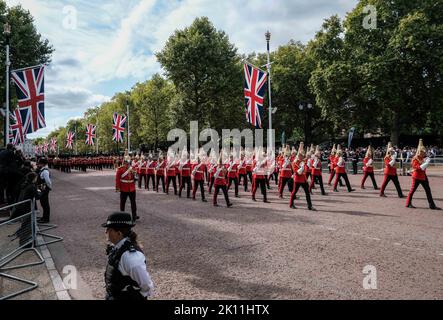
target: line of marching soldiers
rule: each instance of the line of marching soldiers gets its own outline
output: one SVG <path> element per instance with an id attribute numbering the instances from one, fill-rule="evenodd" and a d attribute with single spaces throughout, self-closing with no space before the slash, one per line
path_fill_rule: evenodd
<path id="1" fill-rule="evenodd" d="M 175 195 L 182 196 L 182 192 L 186 188 L 187 198 L 195 200 L 197 191 L 200 191 L 202 201 L 206 202 L 205 193 L 205 183 L 210 194 L 214 188 L 213 205 L 218 206 L 217 200 L 218 194 L 222 191 L 228 208 L 233 206 L 229 199 L 228 190 L 234 185 L 235 197 L 239 197 L 239 186 L 243 182 L 244 192 L 248 192 L 248 182 L 252 184 L 252 200 L 256 202 L 256 193 L 259 187 L 265 203 L 269 202 L 267 198 L 267 191 L 270 187 L 269 181 L 273 179 L 278 186 L 279 197 L 282 198 L 286 185 L 291 195 L 289 203 L 290 207 L 295 209 L 294 201 L 299 190 L 303 188 L 309 210 L 315 210 L 312 204 L 311 195 L 315 186 L 319 184 L 322 195 L 327 195 L 323 184 L 322 155 L 320 148 L 312 145 L 305 150 L 302 142 L 298 150 L 294 149 L 290 150 L 288 146 L 275 157 L 268 157 L 264 151 L 259 149 L 254 152 L 242 152 L 239 158 L 225 154 L 218 159 L 212 153 L 209 157 L 201 149 L 197 157 L 190 156 L 185 149 L 179 159 L 172 152 L 165 158 L 161 152 L 156 160 L 152 155 L 131 158 L 126 156 L 123 166 L 117 170 L 116 189 L 120 191 L 135 192 L 135 181 L 138 176 L 138 188 L 150 189 L 150 183 L 154 191 L 159 192 L 160 184 L 164 193 L 169 194 L 171 185 Z M 412 162 L 412 186 L 408 196 L 406 206 L 412 208 L 412 197 L 419 185 L 423 185 L 431 209 L 440 209 L 434 203 L 425 169 L 430 165 L 430 159 L 425 157 L 426 151 L 421 139 L 417 152 Z M 338 185 L 343 186 L 342 180 L 344 181 L 348 192 L 356 191 L 351 187 L 346 170 L 346 164 L 340 146 L 334 147 L 329 158 L 329 173 L 328 185 L 333 185 L 333 191 L 338 193 Z M 394 184 L 400 198 L 404 198 L 397 175 L 397 154 L 389 144 L 384 161 L 384 178 L 380 192 L 380 197 L 386 197 L 385 190 L 391 180 Z M 363 161 L 363 170 L 364 174 L 361 183 L 361 188 L 365 189 L 365 184 L 367 177 L 371 179 L 374 189 L 379 190 L 374 175 L 373 161 L 374 151 L 370 145 Z"/>
<path id="2" fill-rule="evenodd" d="M 104 169 L 109 169 L 116 168 L 123 163 L 123 157 L 107 156 L 92 156 L 84 157 L 80 156 L 70 157 L 48 157 L 48 164 L 49 168 L 62 171 L 60 172 L 71 173 L 71 170 L 75 170 L 85 172 L 87 172 L 87 169 L 101 171 Z"/>

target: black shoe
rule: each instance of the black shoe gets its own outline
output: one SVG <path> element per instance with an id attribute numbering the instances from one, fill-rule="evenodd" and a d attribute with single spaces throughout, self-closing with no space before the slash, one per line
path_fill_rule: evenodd
<path id="1" fill-rule="evenodd" d="M 361 189 L 364 189 L 362 190 L 367 189 L 363 186 L 361 186 Z"/>
<path id="2" fill-rule="evenodd" d="M 348 190 L 348 192 L 352 192 L 357 191 L 355 189 L 352 189 Z"/>
<path id="3" fill-rule="evenodd" d="M 415 208 L 413 209 L 417 208 L 411 204 L 409 204 L 405 207 L 410 208 Z"/>
<path id="4" fill-rule="evenodd" d="M 50 220 L 49 219 L 39 218 L 37 221 L 37 223 L 42 224 L 50 223 L 49 222 Z"/>
<path id="5" fill-rule="evenodd" d="M 293 205 L 290 205 L 291 210 L 292 209 L 296 209 L 297 208 Z"/>
<path id="6" fill-rule="evenodd" d="M 313 207 L 308 207 L 308 210 L 313 211 L 318 211 Z"/>
<path id="7" fill-rule="evenodd" d="M 212 205 L 215 207 L 219 207 L 220 206 L 216 203 Z"/>
<path id="8" fill-rule="evenodd" d="M 384 194 L 380 194 L 380 197 L 386 197 L 384 198 L 388 197 Z"/>
<path id="9" fill-rule="evenodd" d="M 133 221 L 139 220 L 141 218 L 139 216 L 135 216 L 135 220 L 133 217 Z"/>
<path id="10" fill-rule="evenodd" d="M 228 203 L 227 206 L 229 208 L 233 206 L 233 204 L 232 203 Z"/>
<path id="11" fill-rule="evenodd" d="M 373 189 L 375 190 L 379 190 L 381 189 L 377 187 L 375 188 Z"/>
<path id="12" fill-rule="evenodd" d="M 325 193 L 322 193 L 322 196 L 327 196 L 329 194 Z"/>
<path id="13" fill-rule="evenodd" d="M 257 200 L 254 198 L 252 198 L 252 201 L 256 202 Z"/>
<path id="14" fill-rule="evenodd" d="M 207 202 L 207 200 L 206 199 L 202 199 L 202 202 Z"/>
<path id="15" fill-rule="evenodd" d="M 340 192 L 336 189 L 334 189 L 333 192 Z"/>
<path id="16" fill-rule="evenodd" d="M 240 198 L 239 195 L 235 195 L 235 198 Z"/>
<path id="17" fill-rule="evenodd" d="M 270 201 L 266 200 L 262 201 L 265 203 L 272 203 Z"/>
<path id="18" fill-rule="evenodd" d="M 404 195 L 400 195 L 399 198 L 405 198 L 405 196 Z"/>
<path id="19" fill-rule="evenodd" d="M 443 210 L 439 207 L 434 206 L 429 208 L 432 210 Z"/>

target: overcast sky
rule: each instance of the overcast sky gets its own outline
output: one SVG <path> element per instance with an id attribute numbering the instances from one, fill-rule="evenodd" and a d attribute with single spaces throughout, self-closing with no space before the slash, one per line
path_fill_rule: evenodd
<path id="1" fill-rule="evenodd" d="M 20 4 L 34 16 L 37 29 L 55 47 L 52 64 L 47 68 L 45 82 L 47 128 L 28 136 L 32 138 L 45 136 L 57 127 L 65 126 L 69 119 L 82 116 L 85 110 L 108 100 L 116 93 L 128 90 L 136 83 L 149 79 L 152 74 L 162 71 L 153 53 L 161 50 L 169 36 L 177 29 L 181 29 L 191 24 L 196 17 L 207 16 L 214 24 L 216 28 L 224 30 L 241 53 L 262 52 L 267 48 L 263 33 L 268 29 L 272 32 L 271 51 L 286 43 L 291 39 L 306 42 L 312 38 L 319 29 L 324 19 L 336 13 L 342 18 L 357 4 L 357 0 L 225 0 L 221 1 L 207 0 L 126 0 L 105 1 L 81 0 L 7 0 L 8 6 Z"/>

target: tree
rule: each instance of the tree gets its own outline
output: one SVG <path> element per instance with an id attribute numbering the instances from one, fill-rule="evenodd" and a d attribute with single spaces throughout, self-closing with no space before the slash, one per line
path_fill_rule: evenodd
<path id="1" fill-rule="evenodd" d="M 151 80 L 136 85 L 131 92 L 131 99 L 137 111 L 136 111 L 140 120 L 139 134 L 143 142 L 152 145 L 156 150 L 158 147 L 160 142 L 166 141 L 168 131 L 172 128 L 170 116 L 170 111 L 175 93 L 174 86 L 158 74 L 154 74 Z"/>
<path id="2" fill-rule="evenodd" d="M 168 40 L 163 50 L 155 55 L 164 69 L 168 78 L 173 82 L 180 97 L 179 103 L 174 108 L 173 113 L 180 116 L 176 121 L 176 125 L 182 128 L 188 128 L 189 122 L 194 120 L 199 121 L 200 126 L 208 126 L 218 129 L 226 127 L 239 126 L 244 122 L 244 114 L 239 106 L 242 106 L 242 79 L 239 59 L 236 48 L 230 42 L 225 32 L 216 30 L 211 22 L 205 17 L 195 19 L 191 26 L 181 30 L 177 30 Z"/>
<path id="3" fill-rule="evenodd" d="M 7 22 L 11 25 L 10 50 L 11 70 L 41 64 L 46 64 L 51 62 L 51 57 L 54 49 L 50 44 L 48 40 L 42 38 L 38 32 L 34 24 L 34 20 L 30 12 L 24 9 L 20 5 L 9 8 L 4 0 L 0 0 L 0 23 L 1 31 L 3 31 L 3 25 Z M 5 93 L 5 75 L 2 71 L 0 74 L 0 91 Z M 0 44 L 3 49 L 6 43 L 6 37 L 3 32 L 0 32 Z M 6 54 L 4 50 L 0 50 L 1 65 L 5 65 L 6 58 Z M 11 97 L 14 98 L 14 90 L 11 90 Z M 2 119 L 2 129 L 4 126 L 4 119 Z"/>

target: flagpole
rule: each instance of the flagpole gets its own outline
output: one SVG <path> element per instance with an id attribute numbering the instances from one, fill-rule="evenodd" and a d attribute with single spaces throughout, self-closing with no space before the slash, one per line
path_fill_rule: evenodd
<path id="1" fill-rule="evenodd" d="M 5 122 L 6 126 L 4 139 L 5 141 L 5 145 L 9 144 L 9 129 L 10 125 L 9 112 L 10 114 L 9 106 L 10 102 L 9 101 L 9 95 L 10 73 L 10 43 L 11 27 L 8 22 L 4 26 L 4 33 L 6 37 L 6 109 Z"/>
<path id="2" fill-rule="evenodd" d="M 269 121 L 268 142 L 268 146 L 272 148 L 273 144 L 271 130 L 272 132 L 272 106 L 271 85 L 271 73 L 270 52 L 270 44 L 271 34 L 268 30 L 265 34 L 266 39 L 267 43 L 267 62 L 268 80 L 269 100 Z"/>
<path id="3" fill-rule="evenodd" d="M 77 142 L 77 127 L 75 124 L 75 153 L 76 157 L 78 155 Z"/>
<path id="4" fill-rule="evenodd" d="M 130 115 L 129 112 L 130 112 L 129 108 L 129 104 L 127 101 L 127 114 L 128 130 L 128 136 L 127 141 L 128 139 L 128 153 L 132 152 L 131 151 L 130 146 L 130 124 L 129 119 Z"/>
<path id="5" fill-rule="evenodd" d="M 96 154 L 98 155 L 99 149 L 99 137 L 98 133 L 99 121 L 97 116 L 97 123 L 96 132 L 97 148 Z"/>

